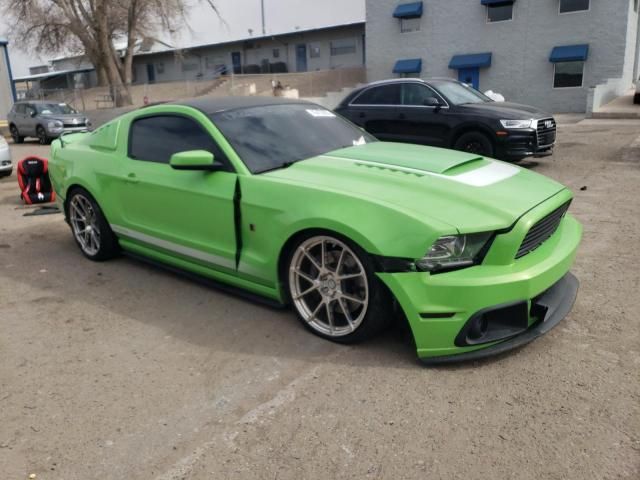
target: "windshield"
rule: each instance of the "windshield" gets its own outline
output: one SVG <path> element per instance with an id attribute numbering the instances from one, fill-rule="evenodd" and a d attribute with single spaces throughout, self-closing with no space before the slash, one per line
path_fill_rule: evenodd
<path id="1" fill-rule="evenodd" d="M 252 173 L 259 173 L 280 168 L 284 168 L 298 161 L 324 154 L 338 149 L 377 141 L 373 137 L 349 122 L 330 111 L 313 104 L 285 104 L 246 108 L 213 114 L 211 118 Z"/>
<path id="2" fill-rule="evenodd" d="M 430 83 L 446 97 L 448 101 L 454 105 L 459 105 L 473 103 L 482 103 L 491 102 L 492 100 L 477 90 L 465 84 L 451 81 L 430 81 Z"/>
<path id="3" fill-rule="evenodd" d="M 36 104 L 34 105 L 38 113 L 43 115 L 60 114 L 74 114 L 78 112 L 71 107 L 65 103 L 48 103 L 44 104 Z"/>

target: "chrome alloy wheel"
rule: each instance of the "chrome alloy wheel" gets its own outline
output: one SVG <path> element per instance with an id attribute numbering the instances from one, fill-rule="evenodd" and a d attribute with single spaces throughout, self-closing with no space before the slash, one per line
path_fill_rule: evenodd
<path id="1" fill-rule="evenodd" d="M 298 312 L 311 328 L 329 337 L 340 337 L 354 332 L 361 324 L 367 312 L 369 297 L 369 288 L 365 269 L 355 253 L 343 242 L 329 236 L 316 236 L 308 239 L 299 245 L 292 256 L 289 268 L 289 286 L 292 300 Z"/>
<path id="2" fill-rule="evenodd" d="M 84 253 L 90 256 L 95 256 L 98 252 L 100 248 L 101 234 L 96 213 L 90 201 L 83 194 L 75 194 L 70 201 L 69 210 L 70 221 L 74 235 Z"/>

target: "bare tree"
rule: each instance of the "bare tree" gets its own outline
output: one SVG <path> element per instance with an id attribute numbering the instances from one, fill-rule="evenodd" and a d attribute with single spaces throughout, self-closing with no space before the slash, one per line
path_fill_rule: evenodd
<path id="1" fill-rule="evenodd" d="M 145 39 L 154 39 L 160 32 L 175 32 L 179 27 L 186 28 L 187 0 L 0 0 L 4 5 L 2 12 L 11 22 L 13 28 L 10 34 L 23 49 L 31 48 L 40 53 L 65 52 L 77 52 L 86 56 L 95 68 L 100 85 L 110 85 L 117 106 L 132 104 L 128 86 L 132 83 L 132 67 L 136 44 Z M 205 3 L 218 13 L 213 0 L 197 0 Z M 121 50 L 115 42 L 125 43 Z"/>

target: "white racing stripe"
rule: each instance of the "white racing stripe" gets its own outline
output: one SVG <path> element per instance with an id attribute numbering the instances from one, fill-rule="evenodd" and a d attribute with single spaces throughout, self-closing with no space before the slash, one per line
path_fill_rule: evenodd
<path id="1" fill-rule="evenodd" d="M 476 187 L 482 187 L 494 184 L 507 179 L 515 175 L 519 172 L 519 168 L 505 163 L 489 160 L 489 164 L 471 171 L 452 176 L 440 174 L 419 169 L 377 162 L 326 155 L 324 156 L 332 159 L 353 161 L 357 164 L 394 170 L 422 175 L 426 175 L 450 180 Z"/>
<path id="2" fill-rule="evenodd" d="M 213 265 L 220 266 L 232 269 L 235 269 L 235 264 L 233 261 L 220 256 L 209 254 L 202 251 L 187 247 L 139 232 L 118 225 L 110 224 L 111 229 L 116 233 L 123 236 L 140 241 L 147 244 L 188 257 L 202 261 Z"/>
<path id="3" fill-rule="evenodd" d="M 480 187 L 494 184 L 511 177 L 519 172 L 518 168 L 502 162 L 491 161 L 489 165 L 454 176 L 444 176 L 445 178 L 449 178 L 456 181 L 470 185 Z"/>

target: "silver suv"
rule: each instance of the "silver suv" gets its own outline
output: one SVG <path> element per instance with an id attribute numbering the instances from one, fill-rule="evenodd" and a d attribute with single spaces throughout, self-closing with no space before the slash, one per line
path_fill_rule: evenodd
<path id="1" fill-rule="evenodd" d="M 58 137 L 64 132 L 75 132 L 87 130 L 91 125 L 90 121 L 85 115 L 78 112 L 66 103 L 60 103 L 49 101 L 22 101 L 14 104 L 7 118 L 11 135 L 15 143 L 22 143 L 25 137 L 36 137 L 42 145 L 48 144 L 53 139 Z"/>

